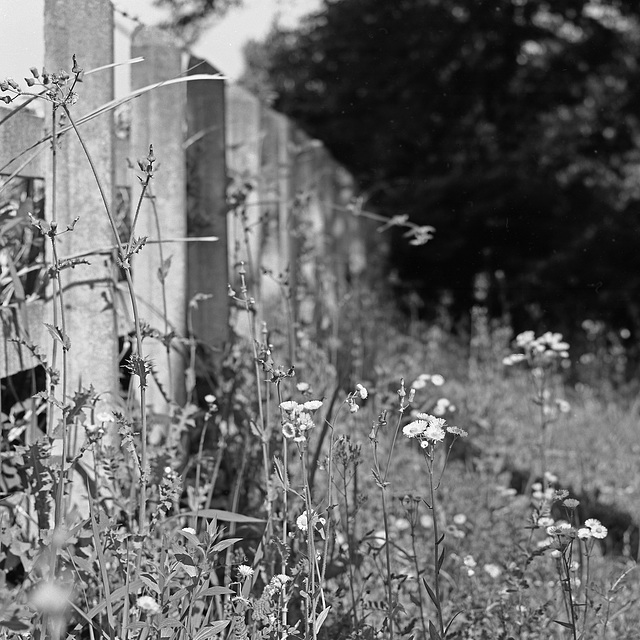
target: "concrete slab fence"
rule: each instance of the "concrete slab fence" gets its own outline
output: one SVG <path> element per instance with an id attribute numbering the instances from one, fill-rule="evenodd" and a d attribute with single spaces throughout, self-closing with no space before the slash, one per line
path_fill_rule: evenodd
<path id="1" fill-rule="evenodd" d="M 251 296 L 259 300 L 259 314 L 282 309 L 283 280 L 291 288 L 295 322 L 310 323 L 317 314 L 317 292 L 323 290 L 323 305 L 337 305 L 350 277 L 367 263 L 364 237 L 372 233 L 366 220 L 352 217 L 346 210 L 355 193 L 355 182 L 318 141 L 312 140 L 284 116 L 272 110 L 240 86 L 197 76 L 201 79 L 158 87 L 129 102 L 130 123 L 116 131 L 112 110 L 79 127 L 113 212 L 116 208 L 117 194 L 128 193 L 129 223 L 140 192 L 140 183 L 130 163 L 146 156 L 152 144 L 158 167 L 148 195 L 141 203 L 135 235 L 153 239 L 133 259 L 133 276 L 141 317 L 160 333 L 176 335 L 169 352 L 159 341 L 145 340 L 147 353 L 156 364 L 160 384 L 176 403 L 185 400 L 185 338 L 192 332 L 214 360 L 222 354 L 230 336 L 231 301 L 227 294 L 229 282 L 237 288 L 237 263 L 246 264 Z M 86 153 L 72 132 L 59 138 L 54 195 L 51 142 L 41 145 L 41 152 L 28 161 L 11 159 L 52 130 L 50 109 L 44 120 L 24 109 L 0 127 L 0 186 L 18 169 L 18 177 L 45 181 L 46 220 L 57 219 L 60 228 L 80 218 L 73 232 L 59 238 L 62 256 L 87 255 L 91 264 L 64 270 L 64 302 L 70 343 L 70 390 L 91 384 L 106 398 L 118 395 L 119 375 L 118 351 L 124 336 L 132 331 L 131 316 L 113 251 L 114 239 Z M 45 0 L 45 65 L 49 70 L 70 69 L 72 54 L 87 71 L 113 63 L 113 9 L 109 0 Z M 217 75 L 214 63 L 188 56 L 166 32 L 142 26 L 132 34 L 131 56 L 142 56 L 145 61 L 131 66 L 131 90 L 185 76 Z M 17 337 L 45 346 L 51 342 L 43 323 L 52 323 L 51 289 L 40 299 L 13 300 L 0 308 L 0 379 L 37 366 L 29 351 L 10 340 Z M 77 119 L 114 99 L 113 68 L 85 76 L 73 114 Z M 229 211 L 228 192 L 242 185 L 250 185 L 242 217 Z M 166 397 L 151 384 L 149 399 L 152 410 L 166 411 Z M 204 294 L 195 306 L 188 303 L 198 294 Z M 0 106 L 0 121 L 10 111 Z"/>

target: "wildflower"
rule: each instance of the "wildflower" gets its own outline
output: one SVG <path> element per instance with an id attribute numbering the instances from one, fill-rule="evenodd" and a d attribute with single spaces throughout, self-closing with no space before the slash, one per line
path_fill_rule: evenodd
<path id="1" fill-rule="evenodd" d="M 358 406 L 355 402 L 351 401 L 350 403 L 349 401 L 349 409 L 350 413 L 354 414 L 358 412 L 359 408 L 359 404 Z"/>
<path id="2" fill-rule="evenodd" d="M 547 528 L 548 527 L 552 526 L 554 523 L 554 519 L 548 516 L 543 516 L 539 518 L 538 517 L 537 523 L 539 527 Z"/>
<path id="3" fill-rule="evenodd" d="M 446 529 L 447 533 L 452 537 L 456 539 L 462 539 L 466 537 L 466 536 L 465 532 L 452 525 L 450 525 L 446 527 Z"/>
<path id="4" fill-rule="evenodd" d="M 310 528 L 319 530 L 321 533 L 322 527 L 326 522 L 325 518 L 320 517 L 316 512 L 312 511 L 311 516 L 311 522 L 309 525 L 309 520 L 306 509 L 297 519 L 296 522 L 297 527 L 302 531 L 308 533 Z"/>
<path id="5" fill-rule="evenodd" d="M 289 439 L 294 438 L 296 434 L 295 428 L 294 427 L 292 423 L 288 422 L 287 422 L 282 425 L 282 432 L 285 437 Z"/>
<path id="6" fill-rule="evenodd" d="M 571 410 L 571 406 L 566 400 L 560 399 L 556 399 L 556 404 L 558 408 L 558 410 L 562 413 L 569 413 Z"/>
<path id="7" fill-rule="evenodd" d="M 529 345 L 534 340 L 535 336 L 534 331 L 529 330 L 519 334 L 516 338 L 516 345 L 521 348 Z"/>
<path id="8" fill-rule="evenodd" d="M 437 401 L 435 406 L 432 410 L 434 415 L 440 417 L 444 415 L 448 411 L 455 411 L 455 406 L 446 398 L 439 398 Z"/>
<path id="9" fill-rule="evenodd" d="M 304 382 L 300 382 L 298 383 L 297 383 L 296 387 L 299 392 L 304 393 L 310 391 L 310 387 L 309 383 Z"/>
<path id="10" fill-rule="evenodd" d="M 280 404 L 280 408 L 284 411 L 288 413 L 294 413 L 298 407 L 299 406 L 297 402 L 291 400 L 289 401 L 285 401 Z"/>
<path id="11" fill-rule="evenodd" d="M 497 579 L 501 575 L 502 571 L 500 567 L 496 564 L 492 563 L 484 564 L 483 569 L 492 579 Z"/>
<path id="12" fill-rule="evenodd" d="M 556 559 L 557 559 L 561 557 L 562 555 L 561 551 L 556 549 L 554 549 L 553 551 L 552 549 L 550 556 Z"/>
<path id="13" fill-rule="evenodd" d="M 214 404 L 216 401 L 216 396 L 212 394 L 208 394 L 204 396 L 204 401 L 208 404 Z"/>
<path id="14" fill-rule="evenodd" d="M 318 400 L 311 400 L 313 401 L 308 401 L 303 404 L 302 406 L 305 410 L 310 411 L 314 411 L 321 407 L 323 404 L 323 402 Z"/>
<path id="15" fill-rule="evenodd" d="M 464 525 L 467 521 L 467 517 L 466 515 L 462 513 L 458 513 L 453 516 L 453 520 L 454 524 L 460 526 Z"/>
<path id="16" fill-rule="evenodd" d="M 403 518 L 396 518 L 393 524 L 395 528 L 399 531 L 403 531 L 407 529 L 411 526 L 409 521 L 407 519 Z"/>
<path id="17" fill-rule="evenodd" d="M 359 394 L 361 399 L 364 400 L 368 397 L 368 391 L 363 385 L 358 383 L 357 385 L 356 383 L 356 392 Z"/>
<path id="18" fill-rule="evenodd" d="M 446 431 L 451 434 L 460 437 L 466 437 L 469 435 L 466 431 L 459 428 L 455 426 L 451 426 L 446 428 Z"/>
<path id="19" fill-rule="evenodd" d="M 139 609 L 149 615 L 158 614 L 161 610 L 160 606 L 155 599 L 150 596 L 142 596 L 137 599 L 136 605 Z"/>
<path id="20" fill-rule="evenodd" d="M 475 568 L 477 566 L 477 562 L 476 561 L 472 555 L 466 555 L 463 560 L 463 564 L 467 567 L 471 568 Z"/>
<path id="21" fill-rule="evenodd" d="M 403 429 L 403 433 L 406 437 L 413 438 L 417 437 L 423 434 L 426 430 L 429 425 L 428 421 L 419 419 L 412 422 L 406 425 Z"/>
<path id="22" fill-rule="evenodd" d="M 105 412 L 101 412 L 101 413 L 96 414 L 96 420 L 100 422 L 114 422 L 115 420 L 113 414 Z"/>
<path id="23" fill-rule="evenodd" d="M 411 384 L 411 388 L 415 390 L 420 390 L 426 387 L 428 381 L 422 378 L 418 378 Z"/>
<path id="24" fill-rule="evenodd" d="M 431 376 L 431 383 L 435 386 L 441 386 L 445 383 L 444 377 L 438 374 L 435 374 Z"/>
<path id="25" fill-rule="evenodd" d="M 237 567 L 238 573 L 241 579 L 246 579 L 251 578 L 254 574 L 254 569 L 246 565 L 242 564 Z"/>
<path id="26" fill-rule="evenodd" d="M 191 535 L 196 535 L 196 531 L 194 528 L 190 527 L 183 527 L 181 530 L 186 533 L 193 534 Z"/>
<path id="27" fill-rule="evenodd" d="M 600 521 L 594 518 L 585 520 L 585 526 L 588 527 L 591 533 L 592 537 L 599 539 L 605 539 L 608 533 L 608 529 L 602 525 Z"/>
<path id="28" fill-rule="evenodd" d="M 605 539 L 608 533 L 608 529 L 602 525 L 597 525 L 591 528 L 591 533 L 593 537 L 599 539 Z"/>
<path id="29" fill-rule="evenodd" d="M 577 534 L 578 538 L 583 539 L 588 539 L 592 538 L 592 534 L 590 529 L 585 527 L 578 529 Z"/>
<path id="30" fill-rule="evenodd" d="M 57 582 L 45 581 L 39 583 L 31 594 L 30 599 L 32 606 L 41 613 L 53 616 L 60 616 L 65 612 L 69 605 L 69 599 L 71 595 L 70 589 Z"/>
<path id="31" fill-rule="evenodd" d="M 573 509 L 577 508 L 580 504 L 578 500 L 570 498 L 563 500 L 563 505 L 569 509 L 573 510 Z"/>
<path id="32" fill-rule="evenodd" d="M 426 430 L 424 431 L 423 436 L 428 440 L 435 442 L 440 442 L 444 440 L 445 434 L 444 430 L 440 424 L 430 423 Z M 440 420 L 442 419 L 435 418 L 435 420 Z"/>
<path id="33" fill-rule="evenodd" d="M 424 514 L 420 516 L 420 523 L 423 528 L 428 529 L 432 529 L 434 525 L 434 521 L 432 516 L 428 514 Z"/>

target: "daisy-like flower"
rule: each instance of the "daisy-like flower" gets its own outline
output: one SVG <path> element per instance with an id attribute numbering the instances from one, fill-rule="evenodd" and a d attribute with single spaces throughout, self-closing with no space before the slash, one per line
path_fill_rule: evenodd
<path id="1" fill-rule="evenodd" d="M 445 380 L 443 376 L 439 374 L 435 374 L 431 376 L 431 383 L 435 386 L 442 386 L 445 382 Z"/>
<path id="2" fill-rule="evenodd" d="M 477 562 L 476 561 L 472 555 L 466 555 L 463 560 L 463 564 L 467 567 L 471 568 L 475 568 L 477 566 Z"/>
<path id="3" fill-rule="evenodd" d="M 496 564 L 492 563 L 488 563 L 483 565 L 484 572 L 488 574 L 492 579 L 497 579 L 502 573 L 502 569 Z"/>
<path id="4" fill-rule="evenodd" d="M 296 433 L 293 423 L 287 422 L 283 424 L 282 429 L 283 434 L 286 438 L 290 439 L 295 437 Z"/>
<path id="5" fill-rule="evenodd" d="M 288 413 L 294 413 L 298 407 L 299 406 L 297 402 L 291 400 L 289 401 L 285 401 L 280 404 L 280 408 L 284 411 Z"/>
<path id="6" fill-rule="evenodd" d="M 583 539 L 588 539 L 592 538 L 592 534 L 590 529 L 586 527 L 585 527 L 578 529 L 577 534 L 578 538 Z"/>
<path id="7" fill-rule="evenodd" d="M 444 415 L 448 411 L 455 411 L 455 408 L 447 398 L 439 398 L 436 403 L 436 404 L 432 410 L 435 416 L 440 417 Z"/>
<path id="8" fill-rule="evenodd" d="M 247 565 L 242 564 L 237 567 L 238 573 L 241 579 L 247 579 L 253 576 L 254 574 L 254 569 L 250 567 Z"/>
<path id="9" fill-rule="evenodd" d="M 453 521 L 457 526 L 461 526 L 465 524 L 467 521 L 467 517 L 466 515 L 462 513 L 458 513 L 453 516 Z"/>
<path id="10" fill-rule="evenodd" d="M 314 411 L 320 408 L 323 404 L 323 402 L 318 400 L 312 400 L 304 403 L 302 406 L 305 410 L 310 411 Z"/>
<path id="11" fill-rule="evenodd" d="M 529 330 L 521 333 L 516 337 L 516 345 L 519 347 L 525 347 L 529 345 L 534 339 L 535 335 L 533 331 Z"/>
<path id="12" fill-rule="evenodd" d="M 356 383 L 356 391 L 359 395 L 361 399 L 365 400 L 368 396 L 368 391 L 362 384 L 358 383 L 357 385 Z"/>
<path id="13" fill-rule="evenodd" d="M 406 425 L 403 429 L 403 433 L 406 437 L 410 438 L 414 438 L 418 437 L 424 433 L 429 426 L 428 420 L 418 419 Z"/>
<path id="14" fill-rule="evenodd" d="M 427 428 L 422 435 L 425 438 L 433 442 L 439 442 L 443 441 L 445 436 L 445 432 L 441 424 L 431 422 Z M 434 418 L 434 420 L 442 420 L 438 418 Z"/>
<path id="15" fill-rule="evenodd" d="M 460 437 L 466 437 L 469 435 L 466 431 L 455 426 L 448 426 L 446 429 L 447 432 L 453 435 Z"/>
<path id="16" fill-rule="evenodd" d="M 602 525 L 601 525 L 596 526 L 591 528 L 591 533 L 594 538 L 601 539 L 605 539 L 608 534 L 608 529 Z"/>
<path id="17" fill-rule="evenodd" d="M 160 613 L 161 607 L 155 599 L 150 596 L 144 596 L 138 597 L 136 604 L 137 608 L 150 615 L 156 614 Z"/>
<path id="18" fill-rule="evenodd" d="M 608 533 L 608 529 L 602 525 L 600 521 L 596 519 L 587 519 L 585 522 L 585 526 L 588 527 L 591 533 L 592 537 L 599 539 L 605 539 Z"/>
<path id="19" fill-rule="evenodd" d="M 302 531 L 308 533 L 309 529 L 321 529 L 324 524 L 325 524 L 326 520 L 313 511 L 311 515 L 311 522 L 309 525 L 309 520 L 306 509 L 297 519 L 296 522 L 297 527 Z"/>
<path id="20" fill-rule="evenodd" d="M 310 391 L 310 387 L 309 383 L 304 382 L 300 382 L 298 383 L 297 383 L 296 387 L 299 392 L 304 393 Z"/>
<path id="21" fill-rule="evenodd" d="M 428 381 L 420 377 L 413 381 L 412 385 L 411 383 L 411 387 L 415 390 L 420 390 L 426 387 Z"/>
<path id="22" fill-rule="evenodd" d="M 563 505 L 569 509 L 573 509 L 577 508 L 580 504 L 578 500 L 570 498 L 563 500 Z"/>

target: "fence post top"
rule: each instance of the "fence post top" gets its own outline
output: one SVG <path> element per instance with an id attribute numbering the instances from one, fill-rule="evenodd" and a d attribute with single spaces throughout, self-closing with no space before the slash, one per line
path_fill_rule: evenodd
<path id="1" fill-rule="evenodd" d="M 137 46 L 163 46 L 177 48 L 182 48 L 176 37 L 167 30 L 157 26 L 152 26 L 140 25 L 132 32 L 131 41 Z"/>

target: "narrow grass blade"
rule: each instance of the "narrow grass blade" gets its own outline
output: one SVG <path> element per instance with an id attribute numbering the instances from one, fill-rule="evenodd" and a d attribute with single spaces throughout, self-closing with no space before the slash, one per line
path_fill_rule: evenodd
<path id="1" fill-rule="evenodd" d="M 439 603 L 433 591 L 429 586 L 425 578 L 422 579 L 422 580 L 425 587 L 431 600 L 436 607 L 439 607 Z"/>

